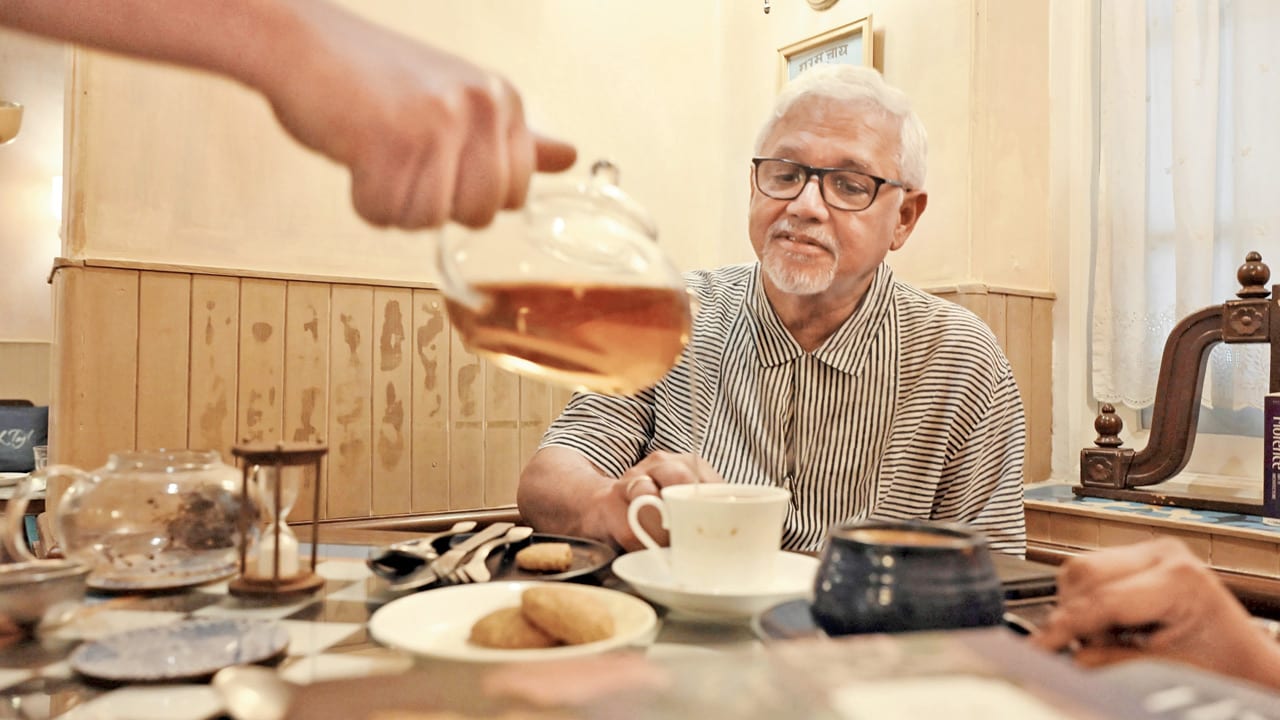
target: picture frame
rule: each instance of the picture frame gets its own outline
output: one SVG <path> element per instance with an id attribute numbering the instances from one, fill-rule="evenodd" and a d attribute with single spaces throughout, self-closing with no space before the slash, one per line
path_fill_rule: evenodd
<path id="1" fill-rule="evenodd" d="M 872 16 L 868 16 L 814 36 L 791 44 L 779 49 L 779 87 L 813 65 L 827 63 L 874 66 L 874 40 L 872 28 Z"/>

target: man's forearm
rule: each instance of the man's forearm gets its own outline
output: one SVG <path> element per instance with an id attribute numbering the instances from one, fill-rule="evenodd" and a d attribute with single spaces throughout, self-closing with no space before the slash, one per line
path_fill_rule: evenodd
<path id="1" fill-rule="evenodd" d="M 113 52 L 217 72 L 256 86 L 294 50 L 309 23 L 325 16 L 343 12 L 320 0 L 75 0 L 0 0 L 0 25 Z"/>
<path id="2" fill-rule="evenodd" d="M 607 491 L 612 481 L 578 453 L 567 448 L 549 447 L 539 451 L 526 467 L 520 478 L 518 493 L 518 506 L 525 521 L 540 531 L 591 538 L 607 541 L 611 540 L 607 530 L 596 521 L 596 505 L 600 493 Z"/>

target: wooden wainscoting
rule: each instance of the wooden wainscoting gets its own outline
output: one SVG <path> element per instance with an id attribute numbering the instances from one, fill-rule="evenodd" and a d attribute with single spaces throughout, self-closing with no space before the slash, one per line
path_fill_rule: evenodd
<path id="1" fill-rule="evenodd" d="M 51 456 L 87 469 L 101 466 L 113 450 L 165 447 L 213 448 L 225 455 L 237 440 L 324 440 L 330 448 L 320 482 L 323 519 L 358 518 L 510 506 L 514 503 L 518 473 L 569 396 L 567 392 L 502 372 L 463 348 L 448 322 L 441 294 L 430 287 L 238 275 L 205 269 L 160 267 L 111 261 L 59 261 L 55 270 L 54 394 L 51 412 Z M 311 502 L 299 501 L 291 519 L 308 519 Z"/>
<path id="2" fill-rule="evenodd" d="M 1054 297 L 1052 293 L 994 287 L 983 285 L 961 285 L 930 289 L 931 293 L 957 303 L 973 312 L 991 328 L 1010 362 L 1020 391 L 1027 420 L 1028 443 L 1024 468 L 1025 482 L 1049 480 L 1051 474 L 1053 309 Z"/>

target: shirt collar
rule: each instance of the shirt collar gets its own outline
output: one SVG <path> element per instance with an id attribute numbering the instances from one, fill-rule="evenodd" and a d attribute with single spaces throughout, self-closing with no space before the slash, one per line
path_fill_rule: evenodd
<path id="1" fill-rule="evenodd" d="M 850 317 L 812 354 L 814 358 L 835 369 L 850 374 L 857 374 L 866 358 L 873 339 L 880 331 L 887 318 L 892 302 L 893 277 L 891 269 L 882 262 L 874 275 L 866 294 Z M 765 293 L 761 275 L 762 269 L 757 261 L 747 298 L 757 356 L 762 366 L 771 367 L 789 362 L 803 355 L 804 351 L 790 334 L 777 316 Z"/>

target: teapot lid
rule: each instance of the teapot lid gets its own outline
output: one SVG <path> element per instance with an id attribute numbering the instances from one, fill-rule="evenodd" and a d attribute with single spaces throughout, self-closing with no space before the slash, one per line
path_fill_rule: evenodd
<path id="1" fill-rule="evenodd" d="M 619 169 L 611 161 L 601 159 L 592 164 L 590 176 L 586 180 L 552 182 L 532 195 L 526 207 L 526 217 L 531 236 L 543 249 L 568 261 L 602 267 L 636 263 L 636 253 L 627 249 L 638 241 L 654 243 L 658 234 L 656 224 L 646 209 L 618 187 Z"/>

